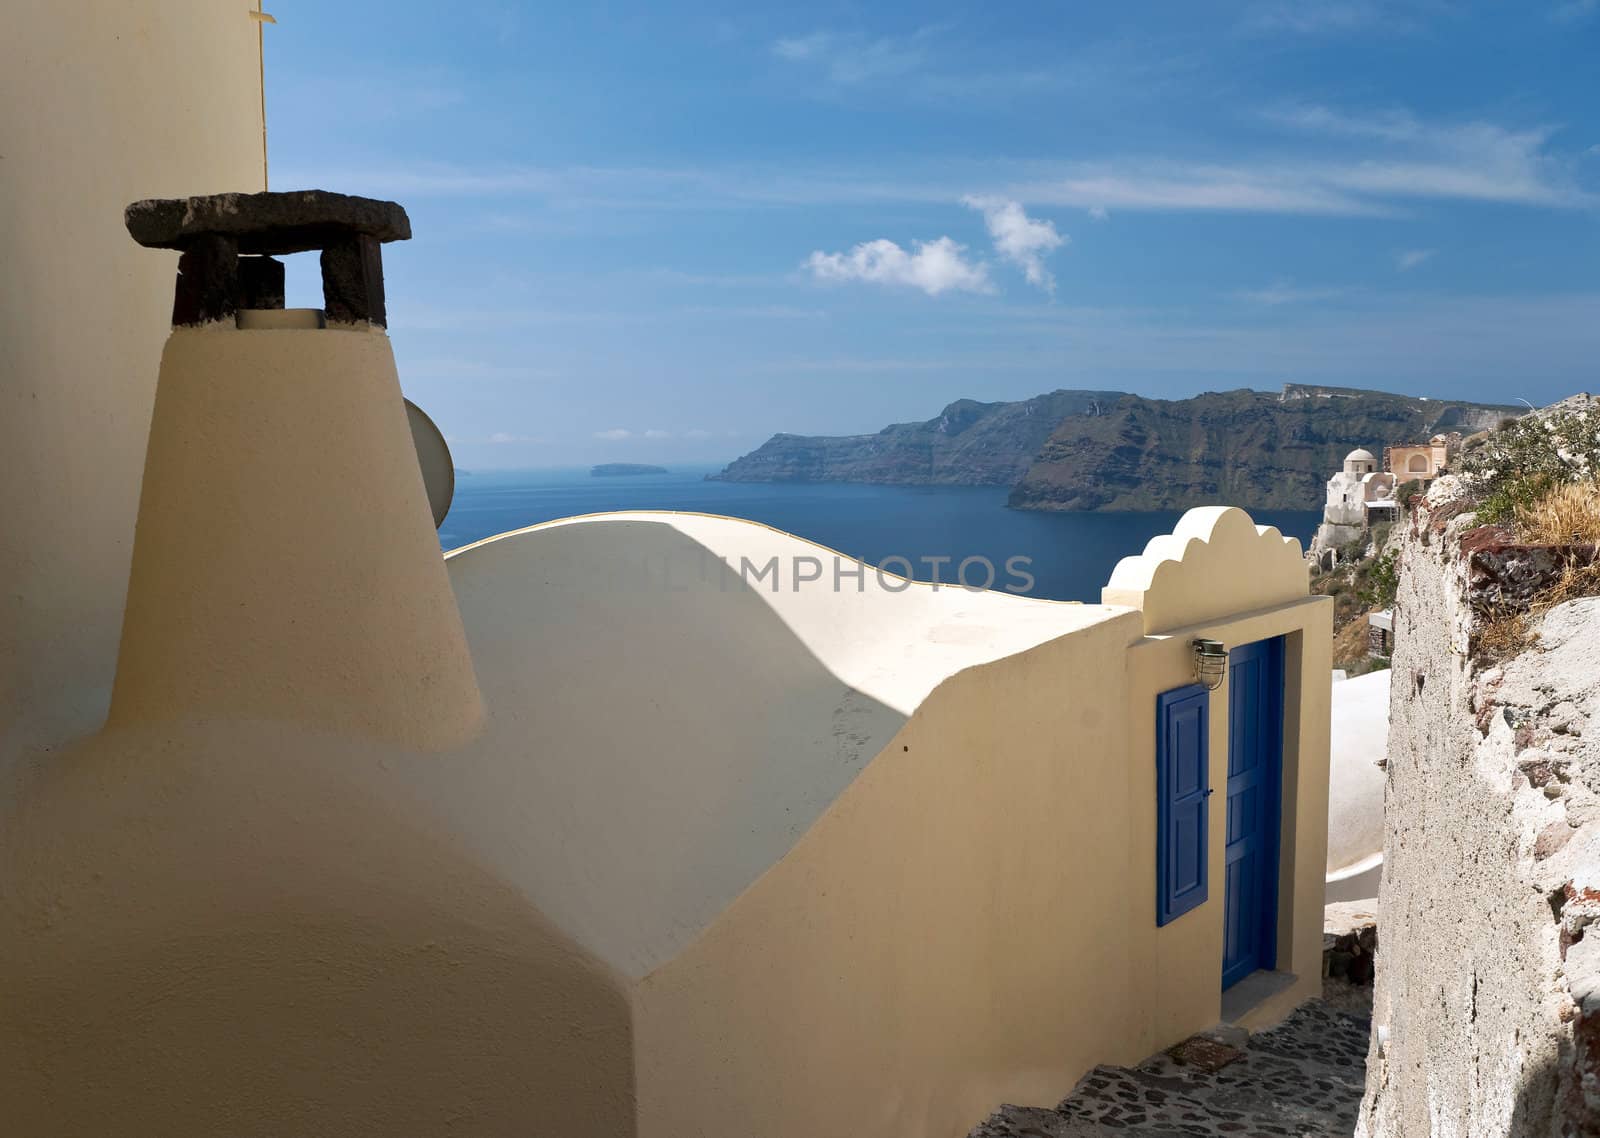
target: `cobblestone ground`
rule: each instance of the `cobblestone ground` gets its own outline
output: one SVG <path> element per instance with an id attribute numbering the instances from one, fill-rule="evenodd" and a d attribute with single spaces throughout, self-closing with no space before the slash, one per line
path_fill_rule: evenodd
<path id="1" fill-rule="evenodd" d="M 1134 1068 L 1096 1067 L 1053 1109 L 1006 1106 L 972 1132 L 971 1138 L 1174 1138 L 1178 1136 L 1254 1138 L 1348 1138 L 1353 1132 L 1363 1088 L 1370 1019 L 1314 1000 L 1299 1008 L 1279 1026 L 1234 1042 L 1241 1045 L 1242 1056 L 1213 1073 L 1160 1054 Z"/>

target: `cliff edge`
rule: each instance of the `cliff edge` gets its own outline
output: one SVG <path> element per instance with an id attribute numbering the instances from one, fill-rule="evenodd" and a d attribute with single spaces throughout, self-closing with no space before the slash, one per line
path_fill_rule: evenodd
<path id="1" fill-rule="evenodd" d="M 1207 393 L 1186 399 L 1162 400 L 1111 391 L 1060 390 L 1019 402 L 984 403 L 960 399 L 926 422 L 893 424 L 874 434 L 843 436 L 776 435 L 714 476 L 715 480 L 753 482 L 848 482 L 880 484 L 1009 486 L 1012 508 L 1050 510 L 1179 510 L 1202 505 L 1230 504 L 1259 509 L 1304 509 L 1323 501 L 1325 480 L 1352 448 L 1426 439 L 1443 431 L 1473 432 L 1491 427 L 1519 409 L 1362 390 L 1286 385 L 1281 392 L 1241 390 Z"/>
<path id="2" fill-rule="evenodd" d="M 1600 516 L 1600 495 L 1585 453 L 1600 453 L 1600 443 L 1586 417 L 1563 420 L 1579 438 L 1565 438 L 1547 413 L 1496 433 L 1464 476 L 1440 478 L 1401 526 L 1385 803 L 1384 871 L 1379 904 L 1381 936 L 1366 1087 L 1358 1136 L 1561 1136 L 1600 1133 L 1600 896 L 1600 595 L 1600 573 L 1592 527 Z M 1538 527 L 1562 501 L 1576 506 L 1550 534 Z"/>

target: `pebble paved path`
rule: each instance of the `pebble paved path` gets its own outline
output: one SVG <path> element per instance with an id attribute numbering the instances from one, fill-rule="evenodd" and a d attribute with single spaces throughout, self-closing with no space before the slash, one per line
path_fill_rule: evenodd
<path id="1" fill-rule="evenodd" d="M 1214 1073 L 1176 1061 L 1164 1052 L 1132 1068 L 1096 1067 L 1053 1109 L 1006 1106 L 972 1132 L 970 1138 L 1172 1138 L 1348 1138 L 1353 1132 L 1363 1090 L 1369 1020 L 1312 1000 L 1275 1028 L 1249 1036 L 1242 1056 Z"/>

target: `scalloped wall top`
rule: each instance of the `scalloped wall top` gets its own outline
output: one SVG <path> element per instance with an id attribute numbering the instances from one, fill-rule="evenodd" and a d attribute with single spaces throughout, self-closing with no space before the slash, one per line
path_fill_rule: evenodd
<path id="1" fill-rule="evenodd" d="M 1151 539 L 1142 554 L 1126 557 L 1119 562 L 1102 592 L 1102 603 L 1131 606 L 1143 610 L 1146 634 L 1166 632 L 1225 615 L 1268 607 L 1309 594 L 1309 572 L 1298 540 L 1282 536 L 1275 527 L 1256 526 L 1248 513 L 1236 507 L 1197 507 L 1186 512 L 1170 534 Z"/>

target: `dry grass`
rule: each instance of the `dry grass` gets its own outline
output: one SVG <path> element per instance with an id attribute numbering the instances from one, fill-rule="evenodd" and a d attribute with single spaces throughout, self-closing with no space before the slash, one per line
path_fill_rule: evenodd
<path id="1" fill-rule="evenodd" d="M 1536 597 L 1531 610 L 1535 615 L 1541 615 L 1550 609 L 1575 599 L 1600 595 L 1600 557 L 1585 564 L 1569 560 L 1563 570 L 1561 577 Z"/>
<path id="2" fill-rule="evenodd" d="M 1369 627 L 1366 613 L 1362 613 L 1336 630 L 1333 640 L 1333 662 L 1335 667 L 1344 669 L 1351 674 L 1362 674 L 1379 666 L 1379 659 L 1368 654 Z"/>
<path id="3" fill-rule="evenodd" d="M 1532 645 L 1534 641 L 1527 612 L 1506 611 L 1498 613 L 1478 624 L 1473 633 L 1472 641 L 1473 655 L 1479 663 L 1485 665 L 1497 663 L 1521 652 Z"/>
<path id="4" fill-rule="evenodd" d="M 1574 599 L 1600 595 L 1600 557 L 1590 551 L 1600 546 L 1600 479 L 1591 478 L 1576 482 L 1553 482 L 1547 477 L 1529 477 L 1499 490 L 1500 511 L 1513 522 L 1517 540 L 1534 545 L 1568 547 L 1561 551 L 1565 563 L 1560 576 L 1540 590 L 1524 610 L 1504 608 L 1478 618 L 1472 637 L 1473 654 L 1480 663 L 1499 662 L 1532 646 L 1537 640 L 1535 625 L 1547 611 Z"/>
<path id="5" fill-rule="evenodd" d="M 1501 610 L 1479 621 L 1473 633 L 1473 655 L 1482 664 L 1498 663 L 1535 645 L 1538 638 L 1535 626 L 1540 618 L 1551 609 L 1573 600 L 1600 595 L 1600 558 L 1585 563 L 1575 558 L 1568 560 L 1560 577 L 1534 597 L 1527 611 Z"/>
<path id="6" fill-rule="evenodd" d="M 1536 544 L 1559 545 L 1600 545 L 1600 480 L 1586 480 L 1580 482 L 1562 483 L 1551 487 L 1531 502 L 1517 507 L 1515 516 L 1517 534 L 1522 540 Z"/>

